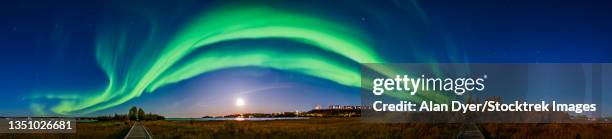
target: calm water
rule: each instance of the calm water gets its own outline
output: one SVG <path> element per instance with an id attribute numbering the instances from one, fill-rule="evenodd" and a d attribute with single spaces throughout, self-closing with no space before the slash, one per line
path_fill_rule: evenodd
<path id="1" fill-rule="evenodd" d="M 189 120 L 204 121 L 218 121 L 227 120 L 246 121 L 257 121 L 276 120 L 292 120 L 303 119 L 307 119 L 310 117 L 272 117 L 268 118 L 166 118 L 166 120 L 175 121 L 185 121 Z"/>

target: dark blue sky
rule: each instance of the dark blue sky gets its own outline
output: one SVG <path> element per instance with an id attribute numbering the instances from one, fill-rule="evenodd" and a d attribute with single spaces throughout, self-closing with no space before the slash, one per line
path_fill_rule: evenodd
<path id="1" fill-rule="evenodd" d="M 390 62 L 403 63 L 455 62 L 468 63 L 571 63 L 612 62 L 612 41 L 612 4 L 608 1 L 509 1 L 476 0 L 470 1 L 426 1 L 396 0 L 392 1 L 292 1 L 230 2 L 245 5 L 253 3 L 317 15 L 353 25 L 367 33 L 374 43 L 375 51 Z M 0 47 L 1 79 L 0 115 L 19 115 L 30 114 L 30 103 L 23 98 L 34 91 L 69 88 L 80 89 L 102 88 L 106 81 L 106 77 L 96 62 L 94 40 L 99 31 L 116 23 L 131 24 L 136 32 L 143 21 L 134 15 L 154 16 L 162 20 L 169 27 L 161 31 L 170 34 L 181 26 L 195 14 L 203 10 L 226 4 L 220 1 L 151 2 L 147 1 L 124 2 L 116 1 L 27 1 L 0 1 Z M 205 74 L 162 89 L 154 93 L 147 93 L 124 104 L 96 113 L 101 114 L 122 112 L 132 105 L 139 105 L 151 111 L 177 117 L 216 115 L 239 112 L 264 112 L 306 110 L 317 104 L 325 106 L 332 104 L 359 104 L 359 90 L 314 77 L 272 69 L 248 68 L 229 69 Z M 243 97 L 254 106 L 248 110 L 226 110 L 206 108 L 212 106 L 232 105 L 234 97 Z M 215 83 L 231 82 L 223 79 L 240 77 L 245 79 L 232 82 L 245 83 L 240 87 L 224 87 Z M 263 89 L 260 95 L 240 96 L 240 92 Z M 160 102 L 167 104 L 162 107 L 152 106 Z M 147 35 L 141 31 L 135 35 Z"/>

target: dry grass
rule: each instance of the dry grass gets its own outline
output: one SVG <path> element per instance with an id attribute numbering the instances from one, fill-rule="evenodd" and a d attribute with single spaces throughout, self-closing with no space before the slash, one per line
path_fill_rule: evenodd
<path id="1" fill-rule="evenodd" d="M 281 138 L 455 138 L 459 132 L 462 124 L 386 124 L 364 123 L 358 118 L 313 118 L 315 119 L 297 120 L 253 121 L 155 121 L 144 122 L 155 139 L 172 138 Z M 486 136 L 490 138 L 605 138 L 612 136 L 612 128 L 611 124 L 479 124 L 484 130 Z M 0 134 L 0 139 L 23 138 L 49 138 L 53 139 L 76 138 L 92 139 L 99 138 L 123 138 L 130 128 L 129 124 L 125 122 L 95 122 L 91 123 L 77 123 L 77 133 L 73 134 Z"/>
<path id="2" fill-rule="evenodd" d="M 454 138 L 459 131 L 460 124 L 381 124 L 365 123 L 357 118 L 314 118 L 316 119 L 298 120 L 255 121 L 197 121 L 193 122 L 187 121 L 160 121 L 148 122 L 144 125 L 151 131 L 153 138 Z"/>
<path id="3" fill-rule="evenodd" d="M 481 124 L 481 126 L 485 131 L 485 135 L 491 138 L 508 138 L 513 139 L 536 138 L 561 138 L 572 139 L 576 138 L 591 139 L 596 139 L 607 138 L 612 137 L 612 124 L 581 124 L 556 123 L 552 124 Z"/>

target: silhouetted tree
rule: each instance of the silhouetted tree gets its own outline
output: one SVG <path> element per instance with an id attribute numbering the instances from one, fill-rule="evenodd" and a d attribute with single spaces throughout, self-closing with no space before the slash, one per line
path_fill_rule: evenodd
<path id="1" fill-rule="evenodd" d="M 141 108 L 139 108 L 138 111 L 138 118 L 137 119 L 141 120 L 145 120 L 145 113 L 143 109 Z"/>
<path id="2" fill-rule="evenodd" d="M 134 107 L 131 107 L 128 113 L 128 116 L 130 120 L 136 120 L 137 118 L 137 114 L 138 110 L 137 107 L 133 106 Z"/>

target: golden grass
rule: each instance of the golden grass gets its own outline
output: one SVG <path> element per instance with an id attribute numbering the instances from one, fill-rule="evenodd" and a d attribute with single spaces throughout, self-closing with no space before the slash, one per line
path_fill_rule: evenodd
<path id="1" fill-rule="evenodd" d="M 312 118 L 314 119 L 296 120 L 252 121 L 149 121 L 144 123 L 155 139 L 174 138 L 273 138 L 385 138 L 455 138 L 459 132 L 462 126 L 461 124 L 427 124 L 423 123 L 403 124 L 392 124 L 366 123 L 357 118 Z M 612 136 L 612 128 L 611 124 L 479 124 L 483 130 L 486 137 L 493 138 L 605 138 Z M 82 138 L 86 139 L 109 138 L 123 138 L 131 126 L 126 122 L 94 122 L 92 123 L 77 123 L 77 133 L 49 134 L 38 133 L 24 134 L 0 134 L 0 139 L 25 138 L 42 138 L 61 139 Z"/>
<path id="2" fill-rule="evenodd" d="M 197 121 L 193 122 L 189 121 L 156 121 L 144 123 L 152 134 L 153 138 L 454 138 L 459 131 L 460 124 L 384 124 L 364 123 L 358 118 L 315 118 L 304 120 L 286 120 L 264 121 Z"/>
<path id="3" fill-rule="evenodd" d="M 508 138 L 513 139 L 536 138 L 558 138 L 573 139 L 577 138 L 588 139 L 596 139 L 607 138 L 612 137 L 612 124 L 598 124 L 592 123 L 588 124 L 584 123 L 583 124 L 579 123 L 572 124 L 566 123 L 553 123 L 549 124 L 480 124 L 484 131 L 487 136 L 491 138 Z"/>

